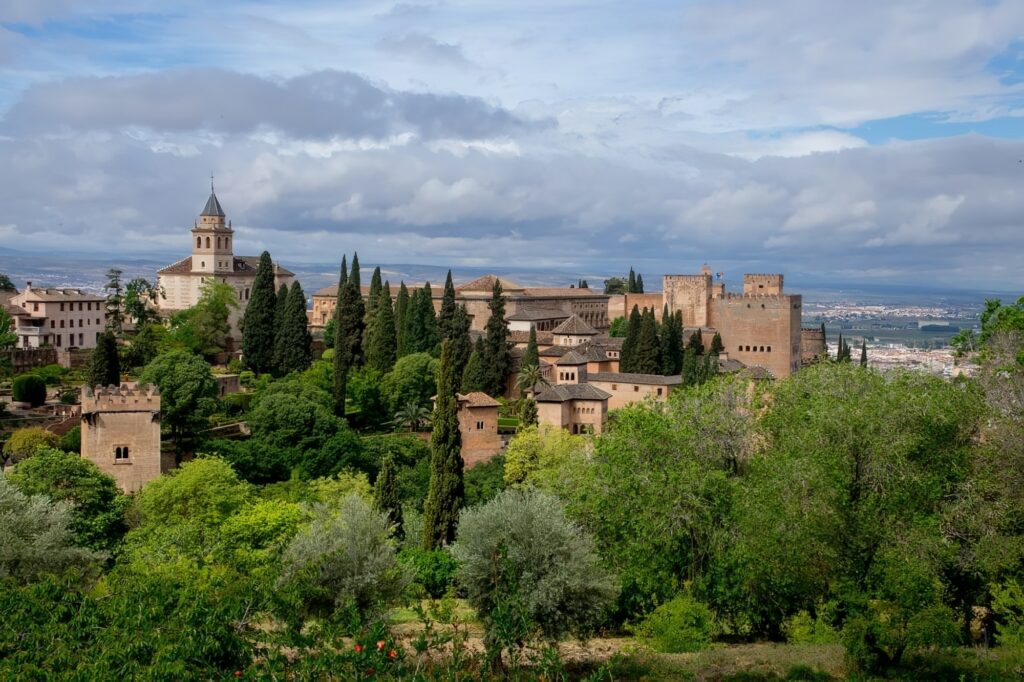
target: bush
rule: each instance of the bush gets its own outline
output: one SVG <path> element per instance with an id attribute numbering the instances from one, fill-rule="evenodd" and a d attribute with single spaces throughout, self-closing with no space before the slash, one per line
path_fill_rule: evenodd
<path id="1" fill-rule="evenodd" d="M 78 391 L 71 389 L 60 392 L 60 403 L 66 405 L 72 405 L 78 403 Z"/>
<path id="2" fill-rule="evenodd" d="M 59 384 L 62 380 L 70 371 L 58 364 L 52 364 L 34 369 L 31 373 L 41 378 L 48 386 Z"/>
<path id="3" fill-rule="evenodd" d="M 423 587 L 428 596 L 435 599 L 443 597 L 454 584 L 458 567 L 458 563 L 448 550 L 443 549 L 425 550 L 419 547 L 408 547 L 401 550 L 398 557 L 401 562 L 410 568 L 416 583 Z"/>
<path id="4" fill-rule="evenodd" d="M 14 401 L 28 403 L 33 407 L 41 406 L 46 400 L 46 382 L 41 378 L 33 374 L 29 374 L 20 376 L 14 379 L 12 389 L 13 397 Z"/>
<path id="5" fill-rule="evenodd" d="M 1016 580 L 1010 580 L 1005 583 L 998 585 L 993 585 L 990 589 L 993 597 L 992 608 L 996 618 L 998 637 L 1000 645 L 1024 648 L 1024 590 Z"/>
<path id="6" fill-rule="evenodd" d="M 55 434 L 47 431 L 40 427 L 26 427 L 15 431 L 5 443 L 3 449 L 3 455 L 13 463 L 34 455 L 41 447 L 56 448 L 60 447 L 61 439 Z"/>
<path id="7" fill-rule="evenodd" d="M 834 644 L 840 641 L 839 633 L 820 616 L 816 618 L 806 611 L 801 611 L 787 619 L 783 626 L 783 631 L 789 644 Z"/>
<path id="8" fill-rule="evenodd" d="M 687 594 L 679 594 L 653 611 L 637 626 L 633 630 L 637 638 L 657 651 L 664 653 L 681 653 L 698 651 L 707 648 L 717 633 L 717 627 L 713 613 L 706 605 Z"/>
<path id="9" fill-rule="evenodd" d="M 452 553 L 459 563 L 458 580 L 486 627 L 488 648 L 506 648 L 513 642 L 518 645 L 538 635 L 554 641 L 569 632 L 583 637 L 602 623 L 617 591 L 612 580 L 602 567 L 590 537 L 577 526 L 566 519 L 561 502 L 553 496 L 533 490 L 505 490 L 489 503 L 463 512 Z"/>
<path id="10" fill-rule="evenodd" d="M 227 462 L 218 458 L 200 458 L 184 464 L 179 468 L 148 483 L 139 493 L 138 504 L 147 525 L 172 525 L 177 523 L 194 521 L 208 526 L 219 524 L 243 505 L 247 498 L 247 491 Z"/>
<path id="11" fill-rule="evenodd" d="M 279 581 L 303 616 L 340 617 L 362 621 L 379 617 L 403 595 L 410 582 L 410 574 L 396 559 L 394 547 L 389 537 L 390 530 L 385 515 L 376 513 L 359 495 L 349 495 L 337 505 L 319 505 L 314 508 L 314 518 L 310 525 L 296 535 L 284 552 L 282 576 Z"/>

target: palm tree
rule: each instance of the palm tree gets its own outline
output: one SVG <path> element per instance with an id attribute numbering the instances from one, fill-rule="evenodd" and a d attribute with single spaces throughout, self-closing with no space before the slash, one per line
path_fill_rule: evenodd
<path id="1" fill-rule="evenodd" d="M 392 424 L 397 428 L 407 427 L 410 432 L 418 430 L 421 426 L 430 422 L 431 412 L 427 408 L 412 401 L 408 401 L 395 415 Z"/>
<path id="2" fill-rule="evenodd" d="M 524 397 L 526 392 L 534 390 L 537 385 L 548 386 L 549 384 L 539 364 L 527 365 L 520 368 L 516 382 L 516 386 L 520 393 L 520 398 Z"/>

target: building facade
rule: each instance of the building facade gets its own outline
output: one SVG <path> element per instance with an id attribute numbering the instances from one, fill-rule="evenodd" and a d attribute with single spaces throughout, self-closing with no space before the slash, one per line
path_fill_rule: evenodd
<path id="1" fill-rule="evenodd" d="M 105 297 L 75 289 L 37 288 L 28 282 L 26 288 L 8 299 L 7 308 L 12 315 L 17 335 L 19 348 L 38 348 L 50 346 L 57 348 L 94 348 L 106 325 Z"/>
<path id="2" fill-rule="evenodd" d="M 169 468 L 161 459 L 161 396 L 155 386 L 130 387 L 123 384 L 120 388 L 83 387 L 81 398 L 81 455 L 93 462 L 100 470 L 114 478 L 124 493 L 134 493 Z"/>
<path id="3" fill-rule="evenodd" d="M 158 286 L 162 288 L 165 297 L 157 302 L 162 313 L 171 314 L 192 307 L 199 301 L 203 284 L 212 280 L 228 284 L 234 288 L 239 306 L 231 313 L 232 337 L 240 338 L 238 323 L 249 300 L 259 261 L 259 256 L 235 256 L 233 252 L 234 230 L 211 186 L 211 193 L 205 206 L 191 230 L 191 255 L 157 272 Z M 294 279 L 294 274 L 274 262 L 275 292 L 283 284 L 290 286 Z"/>

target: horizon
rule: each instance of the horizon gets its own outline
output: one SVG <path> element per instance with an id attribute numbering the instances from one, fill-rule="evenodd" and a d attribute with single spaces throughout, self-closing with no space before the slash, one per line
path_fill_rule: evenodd
<path id="1" fill-rule="evenodd" d="M 1024 289 L 1024 203 L 1019 188 L 1024 180 L 1024 5 L 1003 1 L 931 2 L 907 7 L 874 0 L 843 9 L 794 0 L 771 4 L 737 0 L 727 9 L 709 0 L 592 6 L 572 2 L 504 3 L 266 2 L 180 3 L 170 12 L 152 0 L 106 2 L 9 2 L 0 15 L 0 149 L 9 163 L 0 172 L 0 241 L 14 249 L 52 254 L 55 243 L 82 257 L 179 259 L 189 253 L 188 231 L 209 194 L 211 181 L 236 231 L 236 254 L 255 255 L 267 248 L 282 263 L 321 264 L 357 250 L 366 262 L 568 272 L 688 272 L 707 262 L 728 273 L 778 271 L 797 281 L 1009 292 Z"/>

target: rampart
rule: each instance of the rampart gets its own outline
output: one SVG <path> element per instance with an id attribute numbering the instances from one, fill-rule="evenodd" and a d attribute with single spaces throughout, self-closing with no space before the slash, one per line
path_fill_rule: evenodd
<path id="1" fill-rule="evenodd" d="M 137 492 L 146 483 L 162 474 L 161 457 L 161 397 L 156 387 L 149 385 L 136 388 L 123 385 L 119 387 L 83 387 L 81 398 L 81 455 L 93 462 L 103 471 L 114 478 L 122 490 L 127 493 Z"/>

